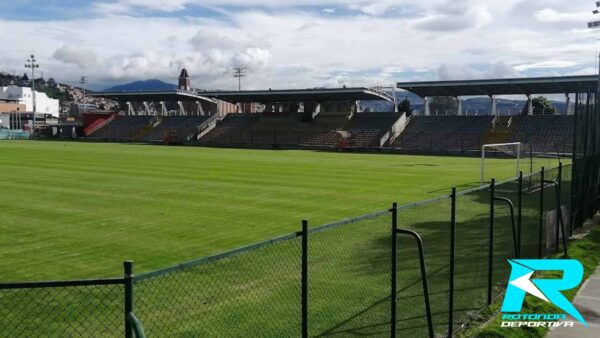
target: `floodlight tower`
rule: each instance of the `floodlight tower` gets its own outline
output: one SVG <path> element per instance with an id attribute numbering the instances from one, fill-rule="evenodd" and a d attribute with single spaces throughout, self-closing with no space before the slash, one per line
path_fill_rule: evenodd
<path id="1" fill-rule="evenodd" d="M 86 76 L 82 76 L 80 82 L 81 86 L 82 85 L 83 95 L 82 97 L 83 111 L 84 115 L 86 112 L 86 104 L 85 100 L 86 96 L 86 85 L 88 77 Z"/>
<path id="2" fill-rule="evenodd" d="M 596 30 L 600 28 L 600 20 L 596 20 L 598 21 L 594 21 L 588 22 L 588 28 Z M 600 14 L 600 10 L 597 8 L 600 8 L 600 1 L 596 1 L 596 9 L 591 12 L 595 15 Z M 598 84 L 597 93 L 600 93 L 600 52 L 599 55 L 599 61 L 598 80 Z"/>
<path id="3" fill-rule="evenodd" d="M 245 67 L 234 67 L 233 70 L 233 76 L 236 78 L 238 78 L 238 90 L 241 91 L 241 80 L 242 78 L 247 76 L 247 71 Z"/>
<path id="4" fill-rule="evenodd" d="M 25 68 L 31 69 L 31 87 L 32 91 L 33 109 L 33 118 L 32 122 L 31 135 L 33 136 L 35 128 L 35 123 L 36 103 L 35 80 L 35 70 L 40 67 L 39 66 L 39 65 L 33 54 L 32 54 L 25 65 Z"/>

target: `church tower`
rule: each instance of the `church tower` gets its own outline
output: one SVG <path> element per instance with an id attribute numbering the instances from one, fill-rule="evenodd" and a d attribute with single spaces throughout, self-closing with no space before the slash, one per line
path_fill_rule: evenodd
<path id="1" fill-rule="evenodd" d="M 178 85 L 178 89 L 180 90 L 191 91 L 191 81 L 187 71 L 185 68 L 183 68 L 179 77 Z"/>

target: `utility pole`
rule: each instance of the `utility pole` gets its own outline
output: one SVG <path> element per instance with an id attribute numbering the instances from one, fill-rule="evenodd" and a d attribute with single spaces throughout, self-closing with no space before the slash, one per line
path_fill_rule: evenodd
<path id="1" fill-rule="evenodd" d="M 600 21 L 591 21 L 593 22 L 588 22 L 588 27 L 589 29 L 593 29 L 595 30 L 600 28 Z M 598 79 L 598 87 L 596 93 L 596 102 L 598 99 L 598 95 L 600 92 L 600 52 L 598 56 L 599 60 Z M 600 8 L 600 1 L 596 1 L 596 5 L 597 9 L 596 9 L 591 12 L 595 15 L 600 14 L 600 10 L 597 8 Z"/>
<path id="2" fill-rule="evenodd" d="M 33 109 L 33 116 L 31 132 L 31 136 L 33 136 L 35 129 L 35 125 L 36 103 L 35 80 L 35 69 L 39 68 L 39 65 L 33 54 L 32 54 L 25 65 L 25 68 L 31 69 L 31 87 L 32 91 Z"/>
<path id="3" fill-rule="evenodd" d="M 233 77 L 238 78 L 238 90 L 241 91 L 241 80 L 242 78 L 247 76 L 247 71 L 245 67 L 234 67 Z"/>
<path id="4" fill-rule="evenodd" d="M 82 83 L 83 95 L 82 101 L 83 107 L 83 112 L 85 115 L 86 111 L 86 91 L 86 87 L 85 87 L 87 80 L 87 76 L 82 76 L 80 82 L 81 85 Z"/>

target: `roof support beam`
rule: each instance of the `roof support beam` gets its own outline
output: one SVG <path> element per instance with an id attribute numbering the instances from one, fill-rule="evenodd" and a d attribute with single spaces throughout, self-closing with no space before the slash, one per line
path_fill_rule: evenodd
<path id="1" fill-rule="evenodd" d="M 531 94 L 528 94 L 527 97 L 527 110 L 529 116 L 533 115 L 533 103 Z"/>

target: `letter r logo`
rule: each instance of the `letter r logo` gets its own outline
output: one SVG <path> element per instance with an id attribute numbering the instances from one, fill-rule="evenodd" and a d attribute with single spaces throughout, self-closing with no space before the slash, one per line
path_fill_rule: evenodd
<path id="1" fill-rule="evenodd" d="M 584 273 L 583 267 L 579 261 L 575 260 L 559 259 L 553 260 L 509 260 L 512 269 L 502 309 L 502 313 L 516 313 L 521 312 L 524 299 L 527 293 L 545 301 L 555 305 L 582 323 L 586 326 L 589 326 L 584 319 L 574 306 L 564 297 L 560 291 L 569 290 L 576 287 L 581 283 Z M 563 275 L 562 279 L 530 279 L 535 271 L 562 271 Z"/>

